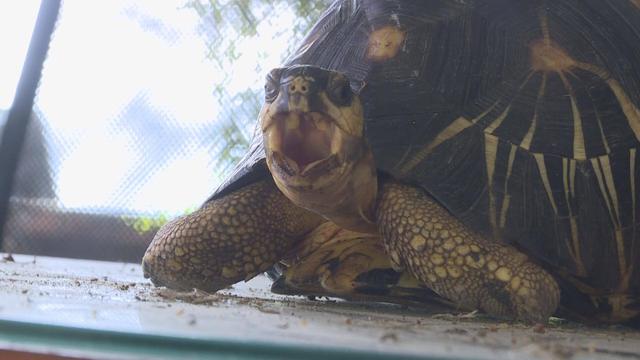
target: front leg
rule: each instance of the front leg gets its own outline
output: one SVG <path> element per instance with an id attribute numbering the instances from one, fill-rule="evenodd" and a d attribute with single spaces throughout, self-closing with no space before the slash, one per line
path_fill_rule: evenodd
<path id="1" fill-rule="evenodd" d="M 276 187 L 270 178 L 240 189 L 221 198 L 210 201 L 194 213 L 177 219 L 163 226 L 158 232 L 144 255 L 143 266 L 145 277 L 150 277 L 154 284 L 181 290 L 189 290 L 193 288 L 209 291 L 216 291 L 242 280 L 246 280 L 266 270 L 282 258 L 289 249 L 308 232 L 325 220 L 318 216 L 291 203 Z"/>
<path id="2" fill-rule="evenodd" d="M 543 322 L 556 310 L 560 295 L 557 283 L 547 272 L 529 260 L 527 256 L 510 246 L 488 241 L 470 230 L 422 190 L 395 182 L 389 181 L 382 187 L 377 212 L 377 222 L 387 250 L 395 264 L 408 270 L 440 295 L 453 301 L 468 309 L 479 308 L 494 316 L 507 317 L 528 321 Z"/>

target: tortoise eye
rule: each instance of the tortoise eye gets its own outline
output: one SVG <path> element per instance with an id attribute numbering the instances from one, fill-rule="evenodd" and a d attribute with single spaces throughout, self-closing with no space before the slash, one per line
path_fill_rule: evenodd
<path id="1" fill-rule="evenodd" d="M 327 91 L 330 98 L 333 101 L 339 106 L 344 106 L 350 104 L 353 94 L 350 84 L 349 80 L 345 76 L 341 74 L 335 74 L 330 77 Z"/>
<path id="2" fill-rule="evenodd" d="M 266 82 L 264 87 L 265 93 L 265 102 L 273 102 L 278 95 L 279 91 L 280 79 L 282 71 L 282 68 L 277 68 L 270 71 L 266 78 Z"/>

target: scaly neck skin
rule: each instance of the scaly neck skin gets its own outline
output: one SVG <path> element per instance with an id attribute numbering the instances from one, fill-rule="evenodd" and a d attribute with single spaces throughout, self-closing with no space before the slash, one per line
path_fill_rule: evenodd
<path id="1" fill-rule="evenodd" d="M 372 153 L 368 144 L 361 138 L 353 138 L 345 141 L 345 145 L 352 149 L 357 148 L 358 150 L 350 153 L 350 159 L 344 161 L 334 174 L 306 179 L 293 179 L 284 175 L 278 168 L 270 154 L 267 154 L 267 162 L 277 187 L 296 205 L 319 214 L 343 228 L 354 231 L 366 233 L 377 233 L 377 228 L 375 222 L 375 209 L 378 184 L 375 165 Z"/>

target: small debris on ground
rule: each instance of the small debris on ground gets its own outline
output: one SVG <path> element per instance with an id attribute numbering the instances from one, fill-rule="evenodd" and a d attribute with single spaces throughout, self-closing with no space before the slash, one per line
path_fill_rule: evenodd
<path id="1" fill-rule="evenodd" d="M 380 341 L 383 342 L 388 342 L 386 341 L 395 342 L 393 343 L 398 342 L 398 338 L 397 334 L 393 333 L 385 333 L 380 337 Z"/>
<path id="2" fill-rule="evenodd" d="M 533 331 L 536 333 L 541 333 L 539 334 L 545 333 L 545 325 L 541 323 L 538 323 L 533 326 Z"/>
<path id="3" fill-rule="evenodd" d="M 210 304 L 219 301 L 221 296 L 218 294 L 210 294 L 206 292 L 199 290 L 194 290 L 190 292 L 182 292 L 166 288 L 161 288 L 154 291 L 157 295 L 167 300 L 175 301 L 178 300 L 187 302 L 195 304 Z"/>
<path id="4" fill-rule="evenodd" d="M 260 310 L 258 311 L 268 314 L 280 314 L 280 311 L 275 310 L 266 308 L 261 306 L 256 308 L 258 309 L 256 310 Z"/>
<path id="5" fill-rule="evenodd" d="M 472 312 L 459 314 L 458 317 L 462 319 L 472 319 L 478 317 L 479 313 L 480 314 L 478 310 L 473 310 Z"/>
<path id="6" fill-rule="evenodd" d="M 434 319 L 438 319 L 451 321 L 464 320 L 471 320 L 481 318 L 485 315 L 476 310 L 475 311 L 460 313 L 445 313 L 435 314 L 431 316 Z"/>
<path id="7" fill-rule="evenodd" d="M 468 334 L 468 331 L 464 329 L 460 328 L 449 328 L 451 329 L 446 329 L 444 332 L 448 334 L 464 335 Z"/>
<path id="8" fill-rule="evenodd" d="M 15 260 L 12 255 L 12 254 L 9 253 L 9 254 L 4 255 L 2 259 L 4 263 L 5 262 L 15 262 Z"/>

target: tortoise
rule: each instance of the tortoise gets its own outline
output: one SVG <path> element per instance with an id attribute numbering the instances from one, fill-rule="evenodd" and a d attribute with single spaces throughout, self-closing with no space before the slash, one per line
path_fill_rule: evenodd
<path id="1" fill-rule="evenodd" d="M 552 313 L 593 322 L 621 323 L 638 321 L 640 310 L 640 182 L 640 0 L 473 0 L 359 1 L 343 0 L 331 5 L 284 67 L 272 70 L 267 77 L 264 103 L 250 150 L 223 185 L 196 212 L 168 223 L 159 230 L 143 258 L 144 273 L 156 284 L 176 288 L 215 291 L 268 270 L 277 263 L 281 273 L 273 289 L 282 293 L 321 294 L 354 299 L 430 301 L 434 299 L 465 309 L 479 309 L 491 315 L 529 322 L 545 321 Z"/>

